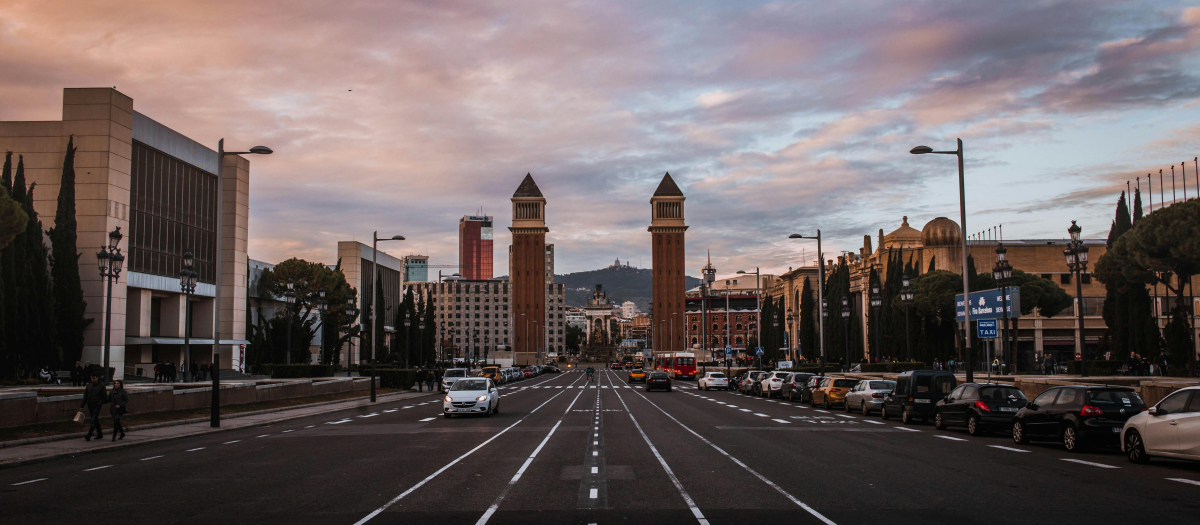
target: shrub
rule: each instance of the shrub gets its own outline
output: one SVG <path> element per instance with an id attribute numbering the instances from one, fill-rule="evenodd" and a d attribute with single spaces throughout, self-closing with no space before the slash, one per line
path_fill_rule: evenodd
<path id="1" fill-rule="evenodd" d="M 304 364 L 282 365 L 263 365 L 262 372 L 266 374 L 270 374 L 274 379 L 291 378 L 306 378 L 333 377 L 335 370 L 335 365 L 320 365 Z"/>
<path id="2" fill-rule="evenodd" d="M 1088 371 L 1089 375 L 1100 376 L 1115 376 L 1120 368 L 1126 364 L 1124 361 L 1116 360 L 1088 360 Z M 1071 360 L 1066 363 L 1068 373 L 1073 374 L 1079 374 L 1081 369 L 1079 361 Z"/>
<path id="3" fill-rule="evenodd" d="M 861 365 L 861 372 L 875 372 L 896 373 L 911 370 L 928 370 L 932 367 L 922 362 L 895 362 L 893 363 L 866 363 Z"/>
<path id="4" fill-rule="evenodd" d="M 405 390 L 409 389 L 416 384 L 416 378 L 417 370 L 413 369 L 402 369 L 396 368 L 378 369 L 376 371 L 380 384 L 380 388 L 399 388 Z"/>

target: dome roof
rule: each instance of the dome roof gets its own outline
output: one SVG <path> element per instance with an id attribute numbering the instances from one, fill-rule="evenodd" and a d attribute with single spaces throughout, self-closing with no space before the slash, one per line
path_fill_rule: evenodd
<path id="1" fill-rule="evenodd" d="M 899 244 L 910 244 L 921 240 L 922 236 L 921 232 L 911 227 L 907 220 L 907 216 L 904 216 L 900 227 L 884 236 L 884 243 L 888 245 Z"/>
<path id="2" fill-rule="evenodd" d="M 945 217 L 937 217 L 926 224 L 922 230 L 922 244 L 927 247 L 932 246 L 940 246 L 955 245 L 961 242 L 962 237 L 959 225 L 955 222 Z"/>

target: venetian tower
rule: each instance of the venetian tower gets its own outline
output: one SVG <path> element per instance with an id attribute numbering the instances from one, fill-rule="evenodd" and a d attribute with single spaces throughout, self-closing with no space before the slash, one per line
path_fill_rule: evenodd
<path id="1" fill-rule="evenodd" d="M 549 231 L 545 224 L 545 211 L 546 201 L 531 175 L 527 174 L 512 197 L 512 225 L 509 229 L 512 234 L 512 245 L 510 261 L 512 293 L 511 330 L 514 335 L 513 341 L 514 363 L 519 365 L 538 364 L 545 351 L 544 328 L 546 301 L 546 291 L 545 234 Z"/>
<path id="2" fill-rule="evenodd" d="M 685 232 L 687 228 L 684 219 L 684 195 L 667 172 L 651 198 L 652 222 L 648 230 L 652 235 L 652 323 L 652 347 L 655 353 L 672 352 L 686 351 L 684 310 L 685 290 Z"/>

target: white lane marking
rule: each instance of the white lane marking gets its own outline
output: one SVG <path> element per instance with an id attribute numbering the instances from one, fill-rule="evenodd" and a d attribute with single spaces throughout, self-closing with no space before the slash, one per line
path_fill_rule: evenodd
<path id="1" fill-rule="evenodd" d="M 852 419 L 856 419 L 856 417 L 854 416 L 841 414 L 837 414 L 838 417 L 848 418 Z"/>
<path id="2" fill-rule="evenodd" d="M 345 423 L 352 421 L 349 419 L 342 419 L 344 420 L 327 422 L 325 424 L 333 425 Z"/>
<path id="3" fill-rule="evenodd" d="M 746 412 L 752 412 L 752 410 L 748 409 L 739 409 L 739 411 Z"/>
<path id="4" fill-rule="evenodd" d="M 884 423 L 879 421 L 869 420 L 864 420 L 864 422 L 872 424 L 883 425 Z"/>
<path id="5" fill-rule="evenodd" d="M 595 456 L 599 455 L 598 454 L 598 451 L 592 451 L 592 455 Z"/>
<path id="6" fill-rule="evenodd" d="M 439 469 L 372 512 L 353 525 L 362 525 L 369 521 L 390 507 L 438 476 L 442 473 L 468 457 L 522 422 L 528 417 L 550 402 L 563 392 L 559 392 L 552 396 L 525 416 L 465 453 Z"/>
<path id="7" fill-rule="evenodd" d="M 159 456 L 154 456 L 140 459 L 140 461 L 144 461 L 151 460 L 159 458 L 164 457 L 163 455 L 157 455 Z"/>
<path id="8" fill-rule="evenodd" d="M 42 481 L 47 479 L 49 478 L 38 478 L 40 479 L 36 479 L 17 483 L 12 484 L 11 486 L 16 486 L 28 484 L 37 482 Z"/>
<path id="9" fill-rule="evenodd" d="M 206 447 L 197 447 L 199 448 L 195 448 L 187 450 L 186 451 L 186 452 L 190 452 L 195 451 L 202 450 Z"/>
<path id="10" fill-rule="evenodd" d="M 773 419 L 771 420 L 779 423 L 790 424 L 791 422 L 786 420 L 778 419 Z"/>
<path id="11" fill-rule="evenodd" d="M 589 492 L 589 498 L 592 499 L 597 499 L 598 497 L 598 489 L 595 488 L 591 488 Z"/>
<path id="12" fill-rule="evenodd" d="M 509 491 L 518 481 L 561 424 L 566 415 L 570 413 L 571 409 L 583 392 L 580 391 L 567 408 L 551 430 L 518 470 L 498 497 L 476 523 L 476 525 L 484 525 L 496 511 Z"/>
<path id="13" fill-rule="evenodd" d="M 226 444 L 231 444 L 236 443 L 242 441 L 240 440 L 235 440 L 231 441 L 223 443 L 223 444 L 228 445 Z"/>
<path id="14" fill-rule="evenodd" d="M 430 418 L 425 418 L 418 421 L 422 422 L 427 422 L 436 419 L 435 417 L 428 417 Z"/>
<path id="15" fill-rule="evenodd" d="M 316 425 L 307 425 L 309 426 L 305 426 L 304 429 L 312 428 Z"/>
<path id="16" fill-rule="evenodd" d="M 295 431 L 293 430 L 295 429 L 291 429 L 280 432 L 282 433 L 287 433 Z"/>
<path id="17" fill-rule="evenodd" d="M 725 406 L 732 408 L 738 408 L 738 406 L 730 404 L 728 404 Z"/>
<path id="18" fill-rule="evenodd" d="M 934 437 L 948 440 L 961 441 L 968 441 L 968 440 L 961 438 L 943 435 L 941 435 L 935 434 Z"/>
<path id="19" fill-rule="evenodd" d="M 85 469 L 84 472 L 93 471 L 108 468 L 114 466 L 112 465 L 106 465 L 104 466 L 96 467 L 88 469 Z"/>
<path id="20" fill-rule="evenodd" d="M 269 434 L 263 434 L 265 435 L 261 435 L 254 437 L 257 438 L 261 438 L 269 436 Z"/>
<path id="21" fill-rule="evenodd" d="M 761 417 L 770 417 L 769 415 L 760 413 L 754 413 L 754 415 Z"/>
<path id="22" fill-rule="evenodd" d="M 731 455 L 678 420 L 640 393 L 635 393 L 690 433 L 732 461 L 787 498 L 801 508 L 827 525 L 836 525 L 836 523 L 824 516 L 816 510 L 793 496 L 778 485 L 763 476 L 735 457 Z"/>
<path id="23" fill-rule="evenodd" d="M 406 409 L 413 408 L 413 406 L 405 406 L 401 407 L 401 409 Z"/>
<path id="24" fill-rule="evenodd" d="M 898 427 L 894 427 L 894 428 L 912 432 L 920 432 L 919 430 L 911 429 L 911 428 L 896 426 Z"/>
<path id="25" fill-rule="evenodd" d="M 382 412 L 387 413 L 389 413 L 397 411 L 399 409 L 389 409 Z"/>
<path id="26" fill-rule="evenodd" d="M 594 441 L 593 444 L 594 446 L 598 446 L 598 441 Z"/>
<path id="27" fill-rule="evenodd" d="M 594 474 L 598 474 L 598 467 L 593 467 L 595 466 L 591 467 L 591 473 Z"/>
<path id="28" fill-rule="evenodd" d="M 1178 482 L 1200 486 L 1200 481 L 1198 481 L 1182 478 L 1165 478 L 1165 479 Z"/>
<path id="29" fill-rule="evenodd" d="M 1104 464 L 1075 459 L 1065 458 L 1059 458 L 1063 461 L 1066 461 L 1075 463 L 1097 467 L 1101 468 L 1116 469 L 1120 468 L 1120 467 Z"/>
<path id="30" fill-rule="evenodd" d="M 817 409 L 816 412 L 825 413 L 830 413 L 830 412 L 823 410 L 821 410 Z"/>
<path id="31" fill-rule="evenodd" d="M 373 417 L 379 415 L 379 413 L 373 413 L 369 414 L 356 416 L 358 417 L 361 418 L 366 418 Z"/>
<path id="32" fill-rule="evenodd" d="M 1015 448 L 998 445 L 987 445 L 990 447 L 1008 451 L 1026 453 L 1031 451 Z"/>

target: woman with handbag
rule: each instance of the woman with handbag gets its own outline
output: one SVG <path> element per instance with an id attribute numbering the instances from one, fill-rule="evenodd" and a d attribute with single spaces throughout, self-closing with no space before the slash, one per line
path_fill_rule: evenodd
<path id="1" fill-rule="evenodd" d="M 112 441 L 125 438 L 125 432 L 121 422 L 121 418 L 127 411 L 127 406 L 129 398 L 128 393 L 123 389 L 123 380 L 115 380 L 113 389 L 109 395 L 111 403 L 110 412 L 113 422 Z"/>

